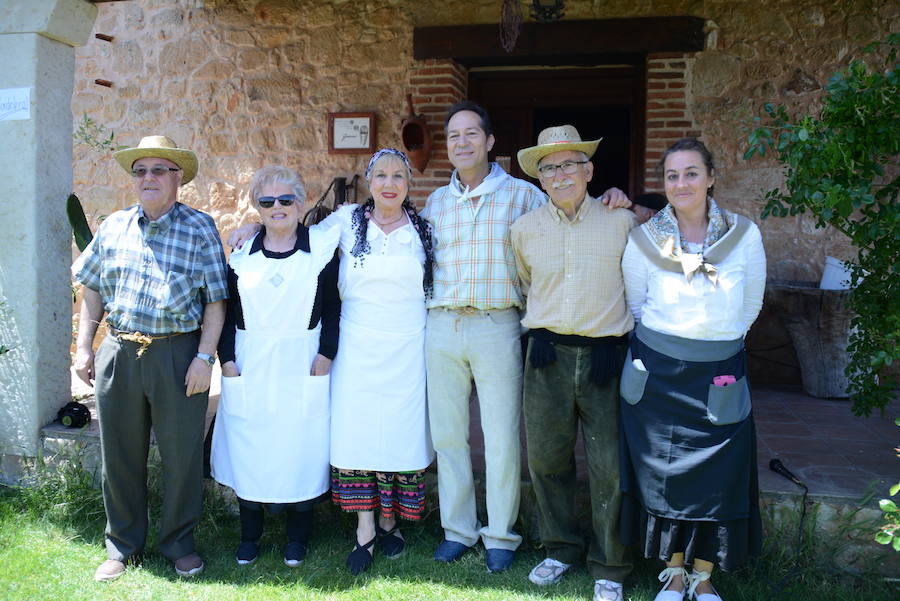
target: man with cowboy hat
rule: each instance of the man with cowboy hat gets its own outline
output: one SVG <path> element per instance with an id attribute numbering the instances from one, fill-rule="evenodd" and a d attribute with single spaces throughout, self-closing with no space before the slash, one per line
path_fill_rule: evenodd
<path id="1" fill-rule="evenodd" d="M 164 495 L 159 536 L 160 552 L 174 562 L 177 574 L 188 577 L 203 570 L 203 561 L 195 551 L 193 533 L 201 512 L 203 433 L 214 354 L 224 319 L 224 301 L 227 296 L 225 261 L 220 239 L 211 216 L 177 202 L 178 188 L 192 180 L 198 169 L 197 155 L 164 136 L 147 136 L 136 147 L 114 152 L 114 158 L 132 177 L 138 204 L 116 212 L 103 221 L 93 239 L 72 267 L 74 278 L 82 284 L 82 301 L 74 366 L 78 377 L 95 387 L 101 434 L 102 488 L 107 518 L 106 543 L 108 558 L 95 571 L 95 580 L 110 581 L 124 574 L 126 562 L 141 555 L 147 536 L 147 460 L 151 426 L 161 458 Z M 91 346 L 102 315 L 106 314 L 107 333 L 95 356 Z"/>
<path id="2" fill-rule="evenodd" d="M 546 128 L 539 134 L 538 145 L 518 151 L 518 162 L 525 173 L 537 178 L 552 202 L 519 218 L 510 229 L 519 280 L 527 300 L 522 326 L 530 330 L 523 385 L 523 403 L 530 474 L 538 507 L 541 538 L 548 557 L 533 569 L 528 578 L 537 585 L 555 584 L 574 563 L 581 561 L 585 551 L 584 529 L 578 524 L 575 507 L 576 479 L 574 449 L 580 420 L 585 447 L 592 509 L 592 519 L 586 560 L 595 582 L 594 601 L 623 601 L 622 584 L 632 567 L 616 534 L 621 495 L 618 484 L 618 383 L 633 318 L 626 305 L 621 260 L 630 230 L 635 224 L 634 214 L 623 208 L 608 210 L 586 192 L 594 171 L 590 159 L 601 140 L 583 141 L 573 125 Z"/>
<path id="3" fill-rule="evenodd" d="M 435 234 L 434 294 L 429 298 L 425 348 L 429 418 L 437 463 L 441 521 L 445 537 L 434 553 L 435 560 L 448 563 L 458 559 L 481 539 L 486 549 L 485 560 L 489 572 L 502 572 L 511 566 L 522 537 L 513 530 L 520 502 L 520 432 L 522 377 L 520 310 L 524 304 L 509 243 L 510 226 L 518 217 L 546 203 L 546 198 L 534 184 L 512 177 L 487 157 L 495 141 L 489 116 L 484 108 L 468 100 L 450 106 L 445 122 L 448 158 L 454 167 L 449 183 L 430 194 L 422 215 L 433 225 Z M 477 391 L 485 454 L 485 492 L 488 523 L 482 526 L 477 519 L 474 482 L 469 442 L 470 422 L 470 396 L 473 380 Z M 608 190 L 609 206 L 631 205 L 620 189 Z"/>

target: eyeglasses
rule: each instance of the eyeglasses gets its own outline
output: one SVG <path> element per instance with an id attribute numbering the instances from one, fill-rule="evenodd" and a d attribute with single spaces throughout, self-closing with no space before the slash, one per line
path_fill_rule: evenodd
<path id="1" fill-rule="evenodd" d="M 547 179 L 553 178 L 556 174 L 558 169 L 562 171 L 564 175 L 571 175 L 575 173 L 578 165 L 582 165 L 591 161 L 566 161 L 558 165 L 554 164 L 549 164 L 538 167 L 538 171 L 541 177 Z"/>
<path id="2" fill-rule="evenodd" d="M 176 172 L 182 170 L 179 168 L 173 168 L 162 166 L 155 166 L 149 169 L 143 167 L 133 168 L 131 171 L 132 176 L 136 178 L 143 178 L 149 171 L 154 177 L 159 177 L 169 172 Z"/>
<path id="3" fill-rule="evenodd" d="M 285 194 L 277 197 L 269 196 L 265 196 L 257 198 L 258 205 L 263 208 L 272 208 L 277 200 L 282 207 L 287 207 L 292 205 L 297 200 L 297 196 L 293 194 Z"/>

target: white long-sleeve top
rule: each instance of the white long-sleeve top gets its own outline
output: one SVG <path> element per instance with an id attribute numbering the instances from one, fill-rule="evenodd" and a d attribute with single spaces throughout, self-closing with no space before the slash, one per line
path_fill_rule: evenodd
<path id="1" fill-rule="evenodd" d="M 725 259 L 716 264 L 719 282 L 715 286 L 701 273 L 696 274 L 689 283 L 683 274 L 664 270 L 644 255 L 631 238 L 626 246 L 622 261 L 627 304 L 635 319 L 641 321 L 645 326 L 658 332 L 695 340 L 732 340 L 745 336 L 761 310 L 766 280 L 766 260 L 761 235 L 757 226 L 751 222 L 749 229 Z"/>

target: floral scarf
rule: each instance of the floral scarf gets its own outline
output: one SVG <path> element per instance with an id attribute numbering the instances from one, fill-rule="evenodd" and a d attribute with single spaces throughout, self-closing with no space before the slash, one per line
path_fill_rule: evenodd
<path id="1" fill-rule="evenodd" d="M 708 262 L 705 257 L 707 250 L 719 241 L 736 223 L 735 215 L 718 207 L 717 203 L 709 196 L 708 201 L 708 226 L 701 253 L 692 253 L 688 247 L 688 242 L 681 238 L 673 207 L 669 204 L 648 221 L 643 227 L 647 236 L 658 248 L 661 254 L 680 262 L 685 278 L 690 282 L 695 274 L 703 273 L 715 287 L 718 278 L 715 266 Z"/>
<path id="2" fill-rule="evenodd" d="M 682 254 L 690 254 L 687 241 L 683 240 L 680 235 L 677 221 L 672 205 L 668 204 L 645 224 L 645 230 L 649 237 L 664 253 L 677 258 Z M 720 208 L 712 197 L 708 197 L 708 226 L 701 254 L 723 237 L 734 224 L 734 215 Z"/>

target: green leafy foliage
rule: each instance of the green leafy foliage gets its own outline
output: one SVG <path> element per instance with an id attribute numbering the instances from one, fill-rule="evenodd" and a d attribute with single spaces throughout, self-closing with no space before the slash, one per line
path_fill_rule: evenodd
<path id="1" fill-rule="evenodd" d="M 762 218 L 795 216 L 809 212 L 816 220 L 816 228 L 830 226 L 847 235 L 857 249 L 856 261 L 850 264 L 852 289 L 848 307 L 855 313 L 848 351 L 851 355 L 847 373 L 854 414 L 869 415 L 873 409 L 883 409 L 893 398 L 898 382 L 888 369 L 900 356 L 900 211 L 898 200 L 900 181 L 900 66 L 896 61 L 900 35 L 894 33 L 884 41 L 871 44 L 864 60 L 854 60 L 847 68 L 833 75 L 827 84 L 823 107 L 819 115 L 790 115 L 784 106 L 763 105 L 764 118 L 756 117 L 744 159 L 773 152 L 784 169 L 785 188 L 764 191 Z"/>
<path id="2" fill-rule="evenodd" d="M 116 151 L 126 147 L 115 143 L 115 133 L 98 124 L 85 113 L 83 113 L 83 117 L 74 134 L 74 138 L 77 143 L 83 144 L 103 153 Z"/>

